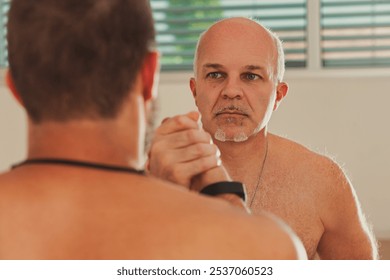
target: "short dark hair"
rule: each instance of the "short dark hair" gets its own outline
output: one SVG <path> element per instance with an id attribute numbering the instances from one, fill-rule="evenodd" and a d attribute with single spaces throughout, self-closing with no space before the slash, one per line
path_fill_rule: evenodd
<path id="1" fill-rule="evenodd" d="M 10 71 L 16 88 L 32 121 L 38 123 L 45 120 L 60 121 L 83 119 L 115 118 L 120 109 L 123 101 L 132 87 L 146 55 L 155 39 L 155 32 L 149 0 L 13 0 L 10 7 L 7 34 Z"/>

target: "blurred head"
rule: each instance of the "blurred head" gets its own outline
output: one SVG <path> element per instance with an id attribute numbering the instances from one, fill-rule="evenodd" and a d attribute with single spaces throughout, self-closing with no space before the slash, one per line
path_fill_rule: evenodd
<path id="1" fill-rule="evenodd" d="M 217 22 L 204 32 L 199 41 L 195 59 L 195 78 L 191 79 L 190 86 L 198 108 L 202 115 L 202 120 L 204 128 L 213 135 L 216 140 L 223 141 L 234 141 L 238 142 L 245 141 L 265 128 L 273 112 L 287 93 L 288 87 L 282 80 L 284 72 L 284 57 L 281 43 L 277 36 L 256 22 L 246 18 L 231 18 Z"/>
<path id="2" fill-rule="evenodd" d="M 155 34 L 151 11 L 147 0 L 36 0 L 32 1 L 12 0 L 10 9 L 7 32 L 10 73 L 16 90 L 20 96 L 29 116 L 34 123 L 45 121 L 65 121 L 77 119 L 88 119 L 115 118 L 121 109 L 121 105 L 130 92 L 150 50 L 154 46 Z"/>

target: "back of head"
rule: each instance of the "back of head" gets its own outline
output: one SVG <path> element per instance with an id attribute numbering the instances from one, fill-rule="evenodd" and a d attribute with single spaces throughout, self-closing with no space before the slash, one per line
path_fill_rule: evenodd
<path id="1" fill-rule="evenodd" d="M 10 7 L 8 26 L 8 43 L 10 71 L 16 88 L 20 95 L 29 115 L 33 122 L 38 123 L 49 120 L 54 121 L 66 121 L 74 119 L 87 119 L 114 118 L 120 109 L 121 104 L 131 89 L 144 58 L 154 41 L 155 32 L 148 0 L 37 0 L 31 1 L 13 0 Z"/>

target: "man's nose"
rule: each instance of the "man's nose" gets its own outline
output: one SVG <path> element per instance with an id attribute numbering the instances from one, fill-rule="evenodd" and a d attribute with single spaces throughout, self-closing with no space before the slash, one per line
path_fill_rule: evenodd
<path id="1" fill-rule="evenodd" d="M 222 90 L 222 94 L 221 94 L 224 99 L 241 99 L 243 96 L 243 92 L 242 88 L 239 83 L 239 82 L 233 79 L 228 79 L 227 82 Z"/>

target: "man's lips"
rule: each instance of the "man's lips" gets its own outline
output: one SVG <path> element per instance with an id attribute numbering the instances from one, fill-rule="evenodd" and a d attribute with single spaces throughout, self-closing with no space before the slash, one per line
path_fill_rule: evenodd
<path id="1" fill-rule="evenodd" d="M 217 116 L 226 114 L 227 115 L 237 115 L 244 116 L 248 116 L 248 115 L 242 112 L 236 111 L 224 111 L 220 112 L 217 112 L 215 115 Z"/>

